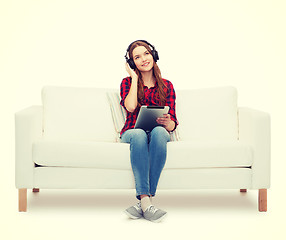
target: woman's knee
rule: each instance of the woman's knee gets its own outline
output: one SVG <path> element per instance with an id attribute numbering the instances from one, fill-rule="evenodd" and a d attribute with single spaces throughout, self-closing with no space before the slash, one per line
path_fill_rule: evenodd
<path id="1" fill-rule="evenodd" d="M 130 143 L 135 141 L 136 142 L 143 142 L 147 140 L 147 135 L 145 131 L 141 129 L 130 129 L 128 130 L 122 134 L 120 142 L 121 141 L 123 143 Z"/>
<path id="2" fill-rule="evenodd" d="M 131 141 L 135 142 L 133 141 L 140 142 L 147 142 L 148 138 L 148 137 L 145 131 L 141 129 L 133 129 L 129 131 L 132 131 L 131 140 Z"/>
<path id="3" fill-rule="evenodd" d="M 168 131 L 163 127 L 162 126 L 158 126 L 154 128 L 151 132 L 151 138 L 160 140 L 160 141 L 165 139 L 167 141 L 171 140 L 170 139 L 170 135 Z"/>

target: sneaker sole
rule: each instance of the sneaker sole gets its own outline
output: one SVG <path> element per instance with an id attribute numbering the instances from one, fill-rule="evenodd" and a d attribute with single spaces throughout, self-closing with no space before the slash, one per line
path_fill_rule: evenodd
<path id="1" fill-rule="evenodd" d="M 165 213 L 164 215 L 157 219 L 156 220 L 149 220 L 150 221 L 155 223 L 158 223 L 161 222 L 166 217 L 167 213 Z M 147 219 L 148 220 L 148 219 Z"/>
<path id="2" fill-rule="evenodd" d="M 124 212 L 129 218 L 134 219 L 139 219 L 143 217 L 144 216 L 137 217 L 131 214 L 127 211 L 125 210 Z"/>

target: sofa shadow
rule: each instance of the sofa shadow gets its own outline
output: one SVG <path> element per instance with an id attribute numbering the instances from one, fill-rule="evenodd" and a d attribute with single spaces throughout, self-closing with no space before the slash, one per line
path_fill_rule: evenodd
<path id="1" fill-rule="evenodd" d="M 136 203 L 135 191 L 127 190 L 40 190 L 39 193 L 28 192 L 28 212 L 52 210 L 59 211 L 120 211 Z M 172 209 L 180 211 L 186 210 L 195 211 L 229 211 L 231 210 L 248 211 L 257 212 L 257 195 L 256 191 L 249 191 L 246 193 L 241 193 L 236 190 L 198 190 L 170 191 L 162 190 L 157 192 L 157 196 L 153 200 L 154 205 L 164 209 Z"/>
<path id="2" fill-rule="evenodd" d="M 242 193 L 237 190 L 185 190 L 187 191 L 170 192 L 162 193 L 154 202 L 167 209 L 170 208 L 175 208 L 179 210 L 185 210 L 187 209 L 193 211 L 212 211 L 216 212 L 219 211 L 223 212 L 236 210 L 237 211 L 250 211 L 257 212 L 258 200 L 257 191 L 253 191 L 245 193 Z"/>

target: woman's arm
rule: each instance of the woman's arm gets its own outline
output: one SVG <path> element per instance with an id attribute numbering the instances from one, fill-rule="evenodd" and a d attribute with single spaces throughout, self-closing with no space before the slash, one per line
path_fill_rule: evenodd
<path id="1" fill-rule="evenodd" d="M 138 104 L 137 101 L 137 91 L 138 77 L 136 73 L 132 70 L 128 64 L 127 62 L 126 65 L 126 69 L 129 74 L 130 74 L 131 78 L 131 86 L 128 94 L 125 99 L 124 104 L 125 108 L 130 112 L 132 112 L 136 109 Z"/>
<path id="2" fill-rule="evenodd" d="M 175 130 L 178 124 L 178 121 L 176 115 L 176 104 L 175 99 L 176 101 L 176 94 L 173 85 L 170 81 L 167 80 L 166 82 L 168 87 L 168 92 L 166 100 L 166 106 L 167 104 L 170 108 L 170 109 L 168 113 L 166 117 L 165 115 L 165 122 L 163 119 L 163 124 L 167 131 L 168 130 L 170 132 Z"/>

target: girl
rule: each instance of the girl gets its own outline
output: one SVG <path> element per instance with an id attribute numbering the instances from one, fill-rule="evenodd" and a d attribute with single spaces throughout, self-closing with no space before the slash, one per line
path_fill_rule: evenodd
<path id="1" fill-rule="evenodd" d="M 159 58 L 158 53 L 152 45 L 144 40 L 139 40 L 130 44 L 125 55 L 126 61 L 126 69 L 130 77 L 123 78 L 120 88 L 121 100 L 120 104 L 127 110 L 127 116 L 125 124 L 121 131 L 121 142 L 130 144 L 130 158 L 135 181 L 136 193 L 136 198 L 140 201 L 135 205 L 130 207 L 125 210 L 126 214 L 133 219 L 137 219 L 143 217 L 148 220 L 155 222 L 159 222 L 166 214 L 166 212 L 153 206 L 151 202 L 151 197 L 155 196 L 158 182 L 166 160 L 167 142 L 171 140 L 169 132 L 174 131 L 178 124 L 175 111 L 175 92 L 171 82 L 161 77 L 160 70 L 156 62 Z M 149 105 L 170 106 L 169 113 L 164 115 L 162 118 L 157 118 L 157 122 L 161 125 L 156 127 L 150 132 L 146 132 L 141 129 L 134 129 L 135 124 L 141 105 Z"/>

